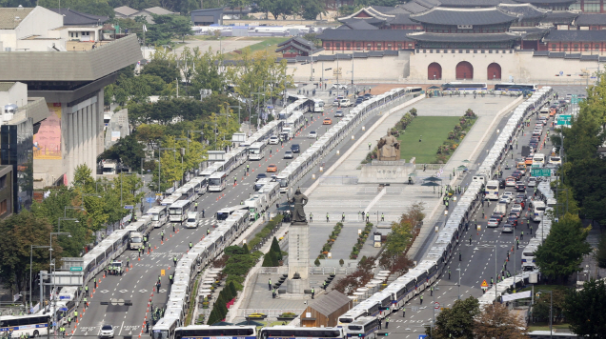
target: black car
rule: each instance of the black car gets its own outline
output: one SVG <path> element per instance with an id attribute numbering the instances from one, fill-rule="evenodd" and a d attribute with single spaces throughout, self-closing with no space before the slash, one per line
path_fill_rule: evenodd
<path id="1" fill-rule="evenodd" d="M 298 144 L 292 144 L 291 147 L 291 151 L 294 153 L 300 153 L 300 145 Z"/>
<path id="2" fill-rule="evenodd" d="M 511 214 L 508 216 L 507 223 L 508 224 L 510 224 L 514 226 L 517 226 L 518 222 L 518 216 L 515 214 Z"/>
<path id="3" fill-rule="evenodd" d="M 499 184 L 499 188 L 506 188 L 506 180 L 502 178 L 500 178 L 499 180 L 498 178 Z"/>
<path id="4" fill-rule="evenodd" d="M 516 182 L 516 186 L 515 186 L 517 191 L 520 192 L 524 192 L 526 190 L 526 186 L 524 182 Z"/>
<path id="5" fill-rule="evenodd" d="M 267 175 L 264 173 L 259 173 L 259 175 L 258 173 L 255 181 L 257 181 L 264 178 L 267 178 Z"/>
<path id="6" fill-rule="evenodd" d="M 370 93 L 366 93 L 365 95 L 364 93 L 364 99 L 365 101 L 370 99 L 371 97 L 372 99 L 372 95 Z"/>

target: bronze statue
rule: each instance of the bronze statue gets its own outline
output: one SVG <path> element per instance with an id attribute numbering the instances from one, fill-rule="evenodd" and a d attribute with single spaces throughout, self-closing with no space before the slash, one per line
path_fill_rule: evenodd
<path id="1" fill-rule="evenodd" d="M 292 215 L 292 222 L 306 222 L 306 215 L 303 208 L 308 202 L 308 197 L 301 193 L 300 188 L 297 188 L 295 194 L 289 201 L 290 203 L 294 203 L 294 207 Z"/>
<path id="2" fill-rule="evenodd" d="M 378 150 L 378 160 L 383 161 L 395 161 L 400 160 L 400 143 L 398 139 L 389 133 L 389 129 L 386 136 L 380 139 L 377 146 Z"/>

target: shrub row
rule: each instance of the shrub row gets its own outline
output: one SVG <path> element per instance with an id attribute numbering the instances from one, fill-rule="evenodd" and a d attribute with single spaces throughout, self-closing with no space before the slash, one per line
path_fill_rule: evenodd
<path id="1" fill-rule="evenodd" d="M 451 154 L 453 154 L 456 149 L 467 133 L 471 128 L 477 119 L 476 114 L 470 109 L 468 109 L 465 114 L 465 115 L 460 118 L 460 122 L 454 126 L 453 131 L 449 132 L 448 138 L 438 148 L 436 156 L 436 161 L 443 164 L 447 162 Z"/>
<path id="2" fill-rule="evenodd" d="M 399 137 L 401 131 L 404 131 L 417 115 L 417 111 L 416 108 L 412 108 L 396 123 L 395 128 L 390 129 L 390 134 L 396 137 Z M 378 155 L 378 148 L 375 146 L 372 151 L 368 153 L 366 157 L 361 163 L 364 164 L 370 163 L 373 159 L 377 159 Z"/>
<path id="3" fill-rule="evenodd" d="M 250 248 L 254 248 L 261 243 L 261 241 L 269 236 L 273 230 L 281 224 L 283 217 L 283 215 L 279 214 L 273 218 L 264 226 L 262 230 L 255 235 L 255 236 L 249 243 Z"/>
<path id="4" fill-rule="evenodd" d="M 331 251 L 332 246 L 336 240 L 340 233 L 343 227 L 343 223 L 339 222 L 333 227 L 333 230 L 329 237 L 327 241 L 323 246 L 317 258 L 318 259 L 325 259 L 327 254 Z"/>
<path id="5" fill-rule="evenodd" d="M 361 234 L 359 236 L 357 240 L 357 242 L 353 247 L 352 251 L 350 255 L 350 259 L 357 259 L 358 255 L 372 230 L 373 226 L 373 224 L 369 222 L 367 222 L 365 227 Z"/>
<path id="6" fill-rule="evenodd" d="M 207 324 L 211 325 L 218 322 L 222 321 L 226 316 L 228 311 L 226 305 L 234 299 L 237 295 L 237 291 L 235 286 L 232 281 L 231 283 L 227 284 L 224 289 L 220 292 L 218 297 L 214 304 L 213 308 L 208 318 Z"/>

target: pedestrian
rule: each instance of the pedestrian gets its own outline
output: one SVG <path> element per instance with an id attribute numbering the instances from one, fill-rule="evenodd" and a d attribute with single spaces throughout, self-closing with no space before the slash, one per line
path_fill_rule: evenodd
<path id="1" fill-rule="evenodd" d="M 193 246 L 192 242 L 189 242 L 189 248 L 190 250 Z"/>
<path id="2" fill-rule="evenodd" d="M 250 167 L 248 163 L 246 167 L 246 172 L 249 173 Z"/>
<path id="3" fill-rule="evenodd" d="M 370 141 L 368 144 L 368 148 L 370 151 L 372 143 Z"/>
<path id="4" fill-rule="evenodd" d="M 451 277 L 451 271 L 449 268 L 448 273 L 448 278 L 450 281 Z"/>
<path id="5" fill-rule="evenodd" d="M 329 213 L 327 213 L 326 216 L 326 222 L 329 222 Z"/>
<path id="6" fill-rule="evenodd" d="M 470 235 L 469 242 L 470 246 L 472 242 L 472 235 Z"/>
<path id="7" fill-rule="evenodd" d="M 524 233 L 522 230 L 520 237 L 521 240 L 523 240 Z"/>
<path id="8" fill-rule="evenodd" d="M 516 240 L 516 249 L 519 249 L 519 240 Z"/>
<path id="9" fill-rule="evenodd" d="M 210 226 L 207 230 L 207 235 L 211 234 L 210 233 Z"/>
<path id="10" fill-rule="evenodd" d="M 342 219 L 341 222 L 345 222 L 345 214 L 343 211 L 342 215 Z"/>
<path id="11" fill-rule="evenodd" d="M 534 227 L 530 226 L 530 233 L 532 236 L 533 232 L 533 228 Z"/>
<path id="12" fill-rule="evenodd" d="M 383 329 L 382 328 L 382 319 L 380 318 L 378 319 L 379 325 L 379 330 Z"/>
<path id="13" fill-rule="evenodd" d="M 88 307 L 88 303 L 86 295 L 83 299 L 85 309 L 86 308 Z"/>
<path id="14" fill-rule="evenodd" d="M 434 288 L 433 285 L 430 289 L 430 296 L 433 296 L 433 292 Z"/>
<path id="15" fill-rule="evenodd" d="M 275 287 L 272 291 L 272 298 L 274 298 L 275 300 L 276 296 L 276 290 Z"/>
<path id="16" fill-rule="evenodd" d="M 389 321 L 390 323 L 390 318 L 388 317 L 387 316 L 385 320 L 386 328 L 387 329 L 388 329 Z"/>
<path id="17" fill-rule="evenodd" d="M 270 290 L 271 292 L 272 284 L 271 279 L 268 279 L 268 290 Z"/>
<path id="18" fill-rule="evenodd" d="M 491 279 L 491 288 L 494 284 L 494 281 L 492 276 Z"/>
<path id="19" fill-rule="evenodd" d="M 422 306 L 423 300 L 423 295 L 420 295 L 420 303 Z"/>
<path id="20" fill-rule="evenodd" d="M 459 255 L 459 261 L 462 261 L 462 254 L 460 250 Z"/>
<path id="21" fill-rule="evenodd" d="M 173 258 L 174 265 L 176 268 L 177 264 L 177 258 L 175 255 Z"/>
<path id="22" fill-rule="evenodd" d="M 312 286 L 311 290 L 311 294 L 313 300 L 315 296 L 315 290 Z"/>
<path id="23" fill-rule="evenodd" d="M 531 227 L 530 226 L 529 218 L 527 218 L 527 228 Z"/>
<path id="24" fill-rule="evenodd" d="M 404 318 L 405 317 L 406 309 L 404 306 L 402 309 L 402 317 Z"/>
<path id="25" fill-rule="evenodd" d="M 145 321 L 146 329 L 146 333 L 149 333 L 149 323 L 146 319 Z"/>
<path id="26" fill-rule="evenodd" d="M 161 233 L 161 240 L 163 243 L 164 237 L 164 230 L 162 230 Z"/>
<path id="27" fill-rule="evenodd" d="M 326 291 L 327 285 L 326 281 L 323 281 L 323 286 L 322 286 L 325 291 Z"/>
<path id="28" fill-rule="evenodd" d="M 172 286 L 173 283 L 173 276 L 171 273 L 169 276 L 169 281 Z"/>
<path id="29" fill-rule="evenodd" d="M 384 215 L 382 212 L 381 217 L 381 221 L 386 221 L 384 219 Z"/>
<path id="30" fill-rule="evenodd" d="M 310 212 L 310 222 L 313 222 L 313 213 Z"/>
<path id="31" fill-rule="evenodd" d="M 172 226 L 173 233 L 175 233 L 175 223 L 173 223 Z"/>
<path id="32" fill-rule="evenodd" d="M 197 213 L 198 209 L 198 202 L 195 202 L 195 210 Z"/>
<path id="33" fill-rule="evenodd" d="M 205 218 L 205 211 L 203 208 L 202 213 L 202 218 Z"/>

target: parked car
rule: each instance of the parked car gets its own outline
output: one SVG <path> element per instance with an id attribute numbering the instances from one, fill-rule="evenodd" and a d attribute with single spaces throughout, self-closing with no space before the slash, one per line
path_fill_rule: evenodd
<path id="1" fill-rule="evenodd" d="M 343 84 L 336 83 L 331 86 L 331 89 L 338 89 L 343 90 L 347 89 L 347 85 Z"/>
<path id="2" fill-rule="evenodd" d="M 323 125 L 331 125 L 332 123 L 332 119 L 327 117 L 328 118 L 324 118 L 323 123 Z"/>
<path id="3" fill-rule="evenodd" d="M 524 192 L 526 190 L 526 186 L 524 182 L 520 181 L 518 181 L 517 183 L 516 181 L 516 186 L 515 186 L 517 191 L 522 192 Z"/>
<path id="4" fill-rule="evenodd" d="M 529 177 L 528 180 L 527 186 L 530 187 L 535 187 L 537 184 L 537 178 L 535 177 Z"/>
<path id="5" fill-rule="evenodd" d="M 509 187 L 515 187 L 516 182 L 516 178 L 512 177 L 508 177 L 506 180 L 506 186 Z"/>
<path id="6" fill-rule="evenodd" d="M 277 166 L 274 164 L 270 164 L 267 168 L 266 172 L 277 172 Z"/>
<path id="7" fill-rule="evenodd" d="M 521 213 L 523 210 L 523 205 L 518 203 L 515 203 L 512 207 L 511 212 L 514 213 Z"/>
<path id="8" fill-rule="evenodd" d="M 343 107 L 348 107 L 352 106 L 352 104 L 349 99 L 342 99 L 340 102 L 340 106 Z"/>
<path id="9" fill-rule="evenodd" d="M 255 181 L 257 181 L 264 178 L 267 178 L 267 175 L 264 173 L 258 173 L 256 177 Z"/>
<path id="10" fill-rule="evenodd" d="M 507 223 L 513 225 L 513 226 L 517 226 L 518 222 L 518 216 L 514 213 L 512 214 L 510 214 L 507 219 Z"/>

